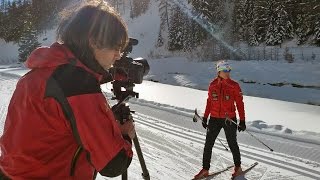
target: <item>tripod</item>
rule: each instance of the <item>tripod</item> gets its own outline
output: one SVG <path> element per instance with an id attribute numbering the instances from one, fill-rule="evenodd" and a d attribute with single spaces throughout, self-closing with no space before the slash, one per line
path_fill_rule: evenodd
<path id="1" fill-rule="evenodd" d="M 113 112 L 117 112 L 115 114 L 120 122 L 120 123 L 124 123 L 126 119 L 127 120 L 133 120 L 131 113 L 134 113 L 134 111 L 131 111 L 128 105 L 125 104 L 126 101 L 133 95 L 137 97 L 138 95 L 139 94 L 132 91 L 121 91 L 122 93 L 120 97 L 121 97 L 121 99 L 117 104 L 112 107 Z M 145 163 L 140 145 L 137 134 L 135 134 L 135 139 L 134 137 L 133 141 L 138 157 L 142 170 L 142 175 L 143 179 L 148 180 L 150 180 L 150 176 Z M 122 180 L 126 180 L 128 179 L 128 175 L 127 170 L 122 174 Z"/>
<path id="2" fill-rule="evenodd" d="M 142 170 L 142 175 L 143 179 L 148 180 L 150 180 L 149 172 L 148 172 L 143 156 L 140 146 L 137 135 L 137 133 L 135 137 L 133 140 L 135 147 L 138 157 Z M 126 180 L 128 179 L 127 174 L 127 169 L 122 175 L 122 180 Z"/>

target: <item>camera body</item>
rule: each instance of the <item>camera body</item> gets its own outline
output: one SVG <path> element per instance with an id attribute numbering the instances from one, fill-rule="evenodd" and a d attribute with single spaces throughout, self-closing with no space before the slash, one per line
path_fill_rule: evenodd
<path id="1" fill-rule="evenodd" d="M 140 58 L 133 59 L 127 55 L 132 52 L 132 46 L 139 44 L 137 39 L 129 38 L 129 40 L 128 44 L 124 50 L 120 60 L 117 60 L 109 71 L 111 75 L 113 80 L 112 85 L 113 83 L 113 92 L 115 96 L 115 99 L 119 100 L 119 102 L 126 101 L 126 99 L 130 97 L 134 97 L 138 98 L 139 94 L 133 91 L 133 88 L 135 84 L 141 84 L 143 80 L 143 76 L 147 75 L 150 69 L 150 67 L 146 59 Z M 124 87 L 125 91 L 122 91 Z"/>
<path id="2" fill-rule="evenodd" d="M 121 59 L 115 62 L 112 71 L 113 76 L 114 80 L 125 81 L 129 83 L 140 84 L 141 84 L 145 75 L 148 74 L 150 68 L 149 67 L 147 60 L 143 58 L 136 58 L 134 59 L 130 57 L 126 56 L 127 57 L 121 57 Z"/>
<path id="3" fill-rule="evenodd" d="M 124 49 L 123 54 L 120 60 L 115 61 L 113 68 L 109 71 L 112 73 L 114 81 L 115 80 L 137 84 L 141 84 L 143 80 L 143 76 L 147 75 L 150 69 L 150 67 L 146 59 L 142 58 L 138 58 L 134 59 L 128 56 L 128 54 L 132 52 L 132 46 L 139 44 L 137 39 L 129 38 L 129 42 L 126 48 Z"/>

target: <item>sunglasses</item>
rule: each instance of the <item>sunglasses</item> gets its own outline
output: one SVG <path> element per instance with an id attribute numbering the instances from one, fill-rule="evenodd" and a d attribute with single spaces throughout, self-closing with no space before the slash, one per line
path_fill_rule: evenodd
<path id="1" fill-rule="evenodd" d="M 227 73 L 231 72 L 231 69 L 226 69 L 222 70 L 223 72 Z"/>

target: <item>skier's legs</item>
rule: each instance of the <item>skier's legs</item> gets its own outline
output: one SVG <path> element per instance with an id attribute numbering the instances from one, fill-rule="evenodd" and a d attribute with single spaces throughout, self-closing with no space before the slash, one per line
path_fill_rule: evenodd
<path id="1" fill-rule="evenodd" d="M 222 127 L 222 125 L 221 120 L 214 119 L 210 118 L 207 130 L 205 146 L 204 145 L 203 160 L 203 168 L 207 170 L 209 170 L 210 166 L 211 157 L 212 153 L 212 149 L 216 139 Z"/>
<path id="2" fill-rule="evenodd" d="M 226 121 L 223 126 L 225 133 L 228 144 L 230 149 L 232 153 L 235 166 L 240 166 L 241 162 L 240 152 L 237 140 L 237 128 L 236 124 L 229 122 Z M 235 118 L 232 119 L 236 122 Z"/>

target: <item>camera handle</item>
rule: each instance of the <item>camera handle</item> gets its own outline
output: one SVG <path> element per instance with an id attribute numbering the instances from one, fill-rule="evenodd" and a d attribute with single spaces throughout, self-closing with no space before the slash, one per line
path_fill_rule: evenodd
<path id="1" fill-rule="evenodd" d="M 138 138 L 137 134 L 135 134 L 135 138 L 133 140 L 134 145 L 137 153 L 138 157 L 142 170 L 142 175 L 143 179 L 148 180 L 150 180 L 150 176 L 146 166 L 145 161 L 143 157 L 143 155 Z M 125 98 L 117 103 L 114 107 L 115 110 L 118 110 L 120 107 L 121 109 L 123 108 L 125 112 L 129 112 L 129 113 L 129 114 L 126 113 L 127 116 L 131 116 L 129 117 L 125 117 L 126 119 L 128 118 L 132 118 L 131 113 L 134 113 L 134 111 L 131 111 L 129 107 L 130 106 L 124 106 L 124 102 L 130 98 L 130 94 L 128 94 Z M 128 174 L 127 169 L 122 175 L 122 180 L 128 180 Z M 124 123 L 123 121 L 125 120 L 121 119 L 120 122 Z M 122 110 L 119 111 L 123 112 Z"/>

